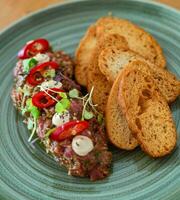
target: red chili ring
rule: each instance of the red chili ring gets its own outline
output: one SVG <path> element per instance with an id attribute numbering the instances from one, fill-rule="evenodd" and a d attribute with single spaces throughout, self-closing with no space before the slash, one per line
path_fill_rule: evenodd
<path id="1" fill-rule="evenodd" d="M 58 63 L 57 63 L 53 61 L 48 61 L 50 62 L 46 62 L 36 66 L 31 69 L 28 75 L 26 81 L 27 79 L 27 81 L 30 85 L 35 86 L 43 82 L 44 81 L 43 72 L 46 71 L 46 68 L 57 69 L 59 67 Z"/>
<path id="2" fill-rule="evenodd" d="M 51 95 L 56 98 L 59 100 L 62 98 L 59 95 L 57 96 L 58 95 L 54 96 L 56 95 L 53 96 L 53 92 L 54 91 L 58 92 L 64 92 L 64 91 L 58 88 L 51 88 L 51 90 L 53 90 L 53 91 L 48 91 L 47 92 L 47 93 L 43 91 L 41 91 L 37 93 L 32 97 L 32 101 L 33 105 L 39 108 L 47 108 L 52 106 L 56 104 L 56 102 L 53 98 L 48 95 L 49 94 Z M 55 94 L 56 94 L 58 93 L 54 93 Z"/>
<path id="3" fill-rule="evenodd" d="M 29 58 L 36 55 L 38 53 L 44 53 L 48 51 L 50 47 L 49 43 L 46 39 L 40 38 L 35 40 L 34 40 L 27 43 L 18 53 L 18 58 L 23 59 Z"/>

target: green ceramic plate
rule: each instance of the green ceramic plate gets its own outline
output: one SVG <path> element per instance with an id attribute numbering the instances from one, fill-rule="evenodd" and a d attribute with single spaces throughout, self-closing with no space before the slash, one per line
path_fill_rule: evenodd
<path id="1" fill-rule="evenodd" d="M 155 3 L 147 1 L 107 0 L 92 0 L 80 2 L 74 1 L 70 3 L 54 6 L 44 10 L 40 11 L 21 20 L 0 34 L 0 99 L 0 200 L 23 200 L 27 199 L 38 200 L 69 199 L 78 200 L 99 200 L 120 199 L 125 200 L 136 199 L 141 200 L 156 199 L 180 199 L 180 140 L 178 140 L 177 147 L 173 153 L 167 157 L 156 160 L 148 157 L 139 149 L 132 152 L 122 151 L 112 147 L 113 155 L 113 163 L 111 175 L 106 180 L 95 182 L 91 182 L 87 179 L 67 176 L 65 169 L 59 166 L 51 157 L 47 155 L 39 144 L 36 144 L 34 149 L 27 144 L 28 132 L 22 120 L 13 107 L 10 97 L 10 93 L 13 82 L 12 75 L 12 70 L 16 62 L 16 58 L 17 52 L 25 42 L 34 38 L 43 37 L 48 38 L 55 49 L 62 49 L 73 55 L 75 49 L 86 28 L 98 18 L 112 12 L 113 15 L 129 19 L 138 24 L 153 35 L 161 45 L 167 59 L 167 65 L 168 69 L 180 77 L 180 58 L 179 54 L 180 50 L 180 13 L 174 9 Z M 171 107 L 178 131 L 180 134 L 180 100 L 177 100 Z"/>

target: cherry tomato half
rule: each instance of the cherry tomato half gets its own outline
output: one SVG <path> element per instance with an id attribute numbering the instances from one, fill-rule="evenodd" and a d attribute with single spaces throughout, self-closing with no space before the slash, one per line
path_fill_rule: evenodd
<path id="1" fill-rule="evenodd" d="M 23 59 L 29 58 L 36 55 L 38 53 L 44 53 L 49 50 L 50 44 L 49 46 L 49 42 L 46 39 L 40 38 L 39 39 L 33 40 L 27 43 L 18 53 L 18 58 Z"/>
<path id="2" fill-rule="evenodd" d="M 39 108 L 47 108 L 52 106 L 56 104 L 56 101 L 51 97 L 52 96 L 56 98 L 59 100 L 62 98 L 56 93 L 52 91 L 61 92 L 63 92 L 63 90 L 56 88 L 51 88 L 51 91 L 47 91 L 47 93 L 43 91 L 41 91 L 37 93 L 32 97 L 32 101 L 33 105 Z M 52 95 L 50 96 L 48 94 Z"/>
<path id="3" fill-rule="evenodd" d="M 83 131 L 89 127 L 89 123 L 86 121 L 80 121 L 74 120 L 76 121 L 71 121 L 66 123 L 59 127 L 53 132 L 51 133 L 50 138 L 51 139 L 57 141 L 61 141 L 73 136 L 79 134 Z"/>
<path id="4" fill-rule="evenodd" d="M 43 82 L 44 81 L 43 72 L 44 72 L 49 69 L 57 69 L 59 66 L 56 62 L 52 61 L 48 61 L 50 62 L 46 62 L 36 66 L 37 67 L 32 68 L 29 73 L 26 80 L 27 80 L 27 81 L 30 85 L 35 86 Z"/>

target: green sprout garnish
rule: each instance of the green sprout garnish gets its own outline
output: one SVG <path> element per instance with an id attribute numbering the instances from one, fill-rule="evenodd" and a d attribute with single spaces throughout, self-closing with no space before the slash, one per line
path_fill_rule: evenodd
<path id="1" fill-rule="evenodd" d="M 94 111 L 97 112 L 97 110 L 95 108 L 96 104 L 95 106 L 92 102 L 92 96 L 94 88 L 93 86 L 89 94 L 85 96 L 85 99 L 83 99 L 83 107 L 82 116 L 82 120 L 87 119 L 87 118 L 90 119 L 94 117 L 94 114 L 92 112 L 88 112 L 87 107 L 90 106 L 91 106 Z"/>
<path id="2" fill-rule="evenodd" d="M 84 115 L 84 119 L 90 120 L 89 119 L 93 118 L 94 115 L 93 112 L 85 110 L 84 113 L 83 117 Z"/>
<path id="3" fill-rule="evenodd" d="M 94 116 L 93 112 L 98 114 L 99 121 L 103 121 L 101 120 L 100 119 L 99 115 L 102 116 L 101 118 L 103 119 L 103 117 L 102 114 L 97 111 L 95 107 L 97 106 L 92 103 L 92 96 L 94 88 L 93 86 L 89 94 L 87 94 L 83 97 L 79 97 L 79 91 L 77 89 L 73 89 L 69 91 L 69 97 L 79 99 L 83 101 L 83 108 L 81 120 L 87 119 L 88 120 L 94 117 Z M 94 112 L 89 111 L 90 109 L 91 107 L 93 111 Z"/>
<path id="4" fill-rule="evenodd" d="M 33 122 L 33 128 L 30 136 L 28 140 L 28 142 L 32 142 L 31 141 L 35 133 L 37 126 L 37 121 L 34 117 Z"/>
<path id="5" fill-rule="evenodd" d="M 28 124 L 32 130 L 31 134 L 28 140 L 29 143 L 32 139 L 35 133 L 37 126 L 37 120 L 40 115 L 40 112 L 38 108 L 32 104 L 32 98 L 30 98 L 26 100 L 26 111 L 31 113 L 31 114 L 33 118 L 34 119 L 30 121 L 32 122 L 28 122 L 31 124 Z M 33 129 L 32 127 L 33 125 Z"/>
<path id="6" fill-rule="evenodd" d="M 53 129 L 49 129 L 45 135 L 45 138 L 48 138 L 51 134 L 56 128 L 51 128 Z"/>
<path id="7" fill-rule="evenodd" d="M 77 89 L 73 89 L 69 91 L 69 97 L 74 98 L 78 98 L 79 96 L 79 91 Z"/>
<path id="8" fill-rule="evenodd" d="M 27 125 L 28 130 L 32 130 L 33 128 L 33 123 L 34 123 L 29 117 L 28 120 L 27 124 L 28 126 Z"/>

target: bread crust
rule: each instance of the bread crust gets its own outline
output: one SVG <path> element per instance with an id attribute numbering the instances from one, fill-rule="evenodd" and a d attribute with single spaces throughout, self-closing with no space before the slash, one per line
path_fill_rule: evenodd
<path id="1" fill-rule="evenodd" d="M 83 86 L 87 86 L 87 76 L 88 66 L 92 56 L 94 50 L 96 46 L 96 27 L 95 25 L 91 25 L 87 30 L 84 36 L 81 40 L 76 50 L 75 55 L 75 64 L 76 62 L 75 71 L 75 78 L 78 83 Z"/>
<path id="2" fill-rule="evenodd" d="M 119 82 L 121 78 L 121 72 L 120 72 L 113 85 L 111 91 L 109 95 L 107 104 L 106 109 L 106 128 L 109 140 L 110 140 L 112 144 L 121 149 L 130 150 L 131 150 L 135 149 L 138 145 L 138 143 L 134 136 L 129 128 L 128 124 L 124 115 L 118 103 L 118 98 Z"/>

